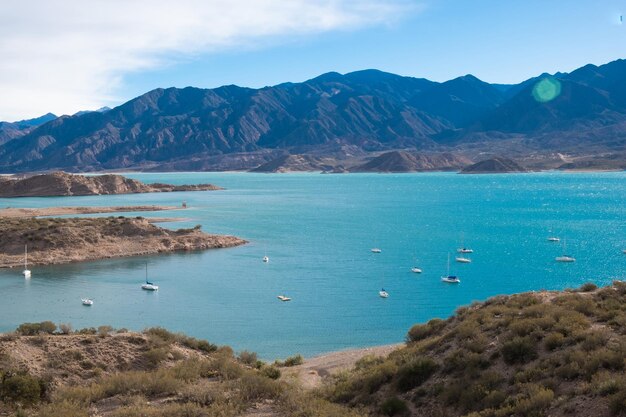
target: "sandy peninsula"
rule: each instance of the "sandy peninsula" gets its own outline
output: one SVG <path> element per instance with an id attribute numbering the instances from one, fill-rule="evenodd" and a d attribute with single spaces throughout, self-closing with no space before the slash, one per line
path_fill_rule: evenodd
<path id="1" fill-rule="evenodd" d="M 151 205 L 149 206 L 123 206 L 101 207 L 57 207 L 35 208 L 17 208 L 9 207 L 0 209 L 0 217 L 18 218 L 50 216 L 73 215 L 124 212 L 149 212 L 171 210 L 179 209 L 179 207 L 169 206 L 159 206 Z"/>

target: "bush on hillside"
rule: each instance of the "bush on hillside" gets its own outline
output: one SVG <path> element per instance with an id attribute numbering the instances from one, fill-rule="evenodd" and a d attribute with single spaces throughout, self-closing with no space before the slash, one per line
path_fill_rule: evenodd
<path id="1" fill-rule="evenodd" d="M 436 362 L 429 358 L 418 357 L 418 358 L 400 367 L 398 371 L 396 384 L 400 391 L 405 392 L 420 385 L 430 378 L 430 376 L 439 368 Z"/>
<path id="2" fill-rule="evenodd" d="M 535 359 L 537 356 L 537 350 L 534 341 L 528 337 L 516 337 L 510 341 L 506 342 L 502 345 L 501 353 L 504 360 L 507 364 L 523 364 Z"/>

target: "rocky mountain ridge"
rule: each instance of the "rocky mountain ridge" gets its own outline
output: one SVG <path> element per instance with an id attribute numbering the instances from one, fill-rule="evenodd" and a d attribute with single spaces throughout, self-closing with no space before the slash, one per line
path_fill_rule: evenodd
<path id="1" fill-rule="evenodd" d="M 341 161 L 355 152 L 368 154 L 396 150 L 413 150 L 421 152 L 453 152 L 472 160 L 482 152 L 493 152 L 520 160 L 533 157 L 535 165 L 553 167 L 537 158 L 560 152 L 573 157 L 622 154 L 626 140 L 626 61 L 619 60 L 600 66 L 588 65 L 570 73 L 544 74 L 515 85 L 493 85 L 468 75 L 442 83 L 370 70 L 344 74 L 328 73 L 301 83 L 287 83 L 256 89 L 231 85 L 213 89 L 187 88 L 156 89 L 107 111 L 60 117 L 0 146 L 0 172 L 18 172 L 57 169 L 76 171 L 93 171 L 125 168 L 159 170 L 179 170 L 191 166 L 204 170 L 254 169 L 285 154 L 337 159 L 336 166 L 345 165 Z"/>

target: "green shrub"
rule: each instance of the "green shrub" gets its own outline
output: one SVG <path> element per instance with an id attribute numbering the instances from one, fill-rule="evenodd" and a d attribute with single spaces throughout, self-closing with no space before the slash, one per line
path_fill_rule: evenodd
<path id="1" fill-rule="evenodd" d="M 269 366 L 265 366 L 261 368 L 261 374 L 271 379 L 279 379 L 281 375 L 281 371 L 276 367 L 271 365 Z"/>
<path id="2" fill-rule="evenodd" d="M 591 282 L 589 282 L 584 284 L 577 290 L 580 292 L 591 292 L 596 290 L 597 289 L 598 289 L 597 285 Z"/>
<path id="3" fill-rule="evenodd" d="M 27 374 L 8 374 L 2 376 L 2 380 L 0 382 L 0 397 L 4 402 L 11 403 L 18 403 L 24 405 L 32 405 L 38 403 L 44 392 L 44 386 L 42 381 Z"/>
<path id="4" fill-rule="evenodd" d="M 259 400 L 278 398 L 282 390 L 281 386 L 278 382 L 250 372 L 248 371 L 242 375 L 239 379 L 231 381 L 230 384 L 237 393 L 238 397 L 245 402 L 255 402 Z"/>
<path id="5" fill-rule="evenodd" d="M 612 415 L 626 415 L 626 390 L 620 390 L 619 392 L 610 397 L 609 404 L 609 408 Z"/>
<path id="6" fill-rule="evenodd" d="M 176 334 L 173 333 L 164 328 L 160 327 L 153 327 L 144 330 L 143 333 L 150 336 L 155 336 L 166 342 L 172 342 L 176 340 Z"/>
<path id="7" fill-rule="evenodd" d="M 100 326 L 97 328 L 97 332 L 99 336 L 104 337 L 108 336 L 110 333 L 114 331 L 113 327 L 109 325 L 102 325 L 104 326 Z"/>
<path id="8" fill-rule="evenodd" d="M 407 342 L 416 342 L 422 340 L 431 336 L 435 334 L 445 327 L 446 321 L 436 318 L 431 320 L 425 324 L 418 324 L 413 326 L 409 331 L 406 336 Z"/>
<path id="9" fill-rule="evenodd" d="M 38 323 L 24 323 L 19 326 L 16 330 L 19 334 L 27 336 L 37 335 L 42 333 L 49 334 L 53 334 L 56 330 L 56 325 L 50 321 L 45 321 Z"/>
<path id="10" fill-rule="evenodd" d="M 162 362 L 167 359 L 168 354 L 170 349 L 164 348 L 153 348 L 143 353 L 143 357 L 146 359 L 147 365 L 151 368 L 155 368 Z"/>
<path id="11" fill-rule="evenodd" d="M 275 366 L 284 367 L 290 367 L 300 365 L 304 363 L 304 360 L 302 356 L 298 354 L 298 355 L 293 356 L 288 358 L 283 361 L 275 361 Z"/>
<path id="12" fill-rule="evenodd" d="M 602 371 L 594 375 L 592 381 L 592 389 L 594 393 L 599 395 L 604 396 L 615 394 L 620 391 L 621 388 L 624 387 L 624 383 L 623 376 L 616 376 L 606 371 Z"/>
<path id="13" fill-rule="evenodd" d="M 553 332 L 548 335 L 544 338 L 544 345 L 548 350 L 552 351 L 564 345 L 566 341 L 566 339 L 562 334 L 557 332 Z"/>
<path id="14" fill-rule="evenodd" d="M 538 388 L 531 389 L 526 398 L 522 398 L 518 399 L 514 407 L 515 415 L 526 416 L 540 415 L 540 412 L 548 408 L 553 400 L 554 398 L 554 393 L 552 390 L 541 387 L 536 387 Z"/>
<path id="15" fill-rule="evenodd" d="M 402 415 L 408 414 L 409 410 L 405 402 L 397 397 L 391 397 L 386 400 L 382 403 L 380 407 L 381 413 L 387 416 L 391 416 Z"/>
<path id="16" fill-rule="evenodd" d="M 89 413 L 88 409 L 84 406 L 80 404 L 68 401 L 63 401 L 46 405 L 42 407 L 36 415 L 38 417 L 89 417 Z"/>
<path id="17" fill-rule="evenodd" d="M 71 334 L 72 330 L 72 328 L 71 324 L 70 324 L 63 323 L 59 325 L 59 330 L 61 334 L 66 335 Z"/>
<path id="18" fill-rule="evenodd" d="M 535 344 L 533 340 L 527 337 L 517 337 L 512 340 L 504 343 L 501 349 L 502 357 L 507 364 L 526 363 L 537 358 L 537 352 Z"/>
<path id="19" fill-rule="evenodd" d="M 256 366 L 258 359 L 257 354 L 254 352 L 250 352 L 246 350 L 239 352 L 238 358 L 239 362 L 251 366 Z"/>
<path id="20" fill-rule="evenodd" d="M 198 340 L 197 344 L 196 349 L 203 351 L 207 353 L 211 353 L 217 351 L 218 347 L 215 345 L 205 340 Z"/>
<path id="21" fill-rule="evenodd" d="M 398 371 L 396 385 L 400 391 L 405 392 L 420 385 L 430 378 L 430 376 L 439 368 L 436 362 L 429 358 L 418 357 L 414 360 L 400 367 Z"/>

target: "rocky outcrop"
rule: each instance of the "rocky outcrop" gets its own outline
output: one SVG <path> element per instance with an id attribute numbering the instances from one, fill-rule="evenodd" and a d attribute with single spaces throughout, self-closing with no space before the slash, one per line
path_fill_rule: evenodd
<path id="1" fill-rule="evenodd" d="M 466 174 L 495 173 L 505 173 L 528 172 L 528 169 L 524 168 L 516 162 L 510 159 L 502 157 L 495 157 L 490 159 L 484 160 L 466 167 L 459 173 Z"/>
<path id="2" fill-rule="evenodd" d="M 233 236 L 212 235 L 202 232 L 199 226 L 191 229 L 170 230 L 156 226 L 143 218 L 109 217 L 100 218 L 0 218 L 0 267 L 16 266 L 23 263 L 24 246 L 28 244 L 28 261 L 33 264 L 55 264 L 179 251 L 189 251 L 231 247 L 248 243 L 244 240 Z"/>
<path id="3" fill-rule="evenodd" d="M 24 178 L 0 177 L 0 197 L 29 197 L 52 196 L 68 196 L 139 193 L 185 191 L 198 191 L 217 190 L 221 188 L 211 184 L 186 185 L 152 184 L 145 184 L 139 181 L 118 175 L 111 174 L 95 176 L 87 176 L 70 174 L 61 172 L 37 175 Z"/>
<path id="4" fill-rule="evenodd" d="M 350 169 L 351 172 L 412 172 L 421 171 L 452 170 L 457 169 L 471 162 L 467 158 L 450 153 L 435 153 L 431 154 L 413 153 L 405 151 L 393 151 L 382 154 L 366 163 L 361 165 L 356 166 Z"/>

